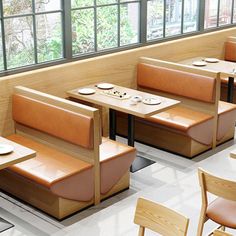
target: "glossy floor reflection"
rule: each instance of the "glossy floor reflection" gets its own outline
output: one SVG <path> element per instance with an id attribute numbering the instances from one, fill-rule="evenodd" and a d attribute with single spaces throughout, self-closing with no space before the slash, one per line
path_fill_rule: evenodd
<path id="1" fill-rule="evenodd" d="M 42 236 L 46 235 L 61 236 L 125 236 L 137 236 L 138 228 L 133 222 L 134 213 L 136 202 L 138 197 L 143 197 L 163 203 L 168 206 L 179 211 L 190 218 L 189 236 L 195 236 L 201 204 L 201 198 L 197 175 L 197 168 L 201 167 L 221 176 L 236 180 L 236 159 L 231 159 L 229 156 L 230 151 L 236 148 L 236 142 L 232 140 L 216 148 L 214 151 L 209 151 L 191 160 L 137 143 L 136 146 L 141 154 L 150 159 L 154 160 L 156 163 L 131 175 L 131 188 L 103 202 L 98 206 L 90 208 L 74 215 L 60 222 L 17 200 L 0 192 L 0 216 L 13 223 L 15 227 L 4 232 L 0 235 L 7 236 L 16 236 L 37 235 Z M 205 227 L 205 233 L 211 230 L 216 226 L 210 222 Z M 148 230 L 146 235 L 157 235 Z M 125 140 L 120 138 L 120 141 L 125 142 Z"/>

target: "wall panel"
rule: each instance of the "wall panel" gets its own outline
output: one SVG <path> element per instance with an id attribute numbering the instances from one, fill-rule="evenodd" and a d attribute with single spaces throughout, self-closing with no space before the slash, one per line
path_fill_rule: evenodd
<path id="1" fill-rule="evenodd" d="M 89 59 L 69 63 L 65 64 L 9 76 L 1 77 L 0 80 L 0 135 L 5 136 L 11 134 L 14 130 L 11 115 L 11 97 L 14 86 L 21 85 L 59 96 L 64 97 L 65 95 L 65 91 L 71 89 L 91 83 L 95 83 L 104 81 L 129 87 L 135 86 L 136 69 L 136 65 L 140 56 L 151 57 L 165 60 L 176 61 L 197 56 L 222 58 L 224 50 L 224 42 L 228 36 L 236 36 L 236 28 L 229 29 L 201 35 L 176 40 L 139 48 Z"/>

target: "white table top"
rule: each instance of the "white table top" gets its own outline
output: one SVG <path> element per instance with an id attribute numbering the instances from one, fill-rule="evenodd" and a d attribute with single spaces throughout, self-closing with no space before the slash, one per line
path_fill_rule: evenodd
<path id="1" fill-rule="evenodd" d="M 23 146 L 19 144 L 2 137 L 0 137 L 0 144 L 7 144 L 13 146 L 14 150 L 12 152 L 8 154 L 0 155 L 0 170 L 6 168 L 10 166 L 18 163 L 32 158 L 36 156 L 36 152 L 33 150 Z"/>
<path id="2" fill-rule="evenodd" d="M 97 88 L 95 84 L 92 85 L 87 86 L 83 86 L 87 88 L 92 88 L 96 90 L 96 93 L 89 95 L 84 95 L 77 93 L 79 88 L 69 91 L 67 91 L 67 95 L 70 97 L 88 102 L 99 105 L 119 111 L 134 115 L 143 118 L 148 117 L 155 114 L 163 111 L 171 107 L 178 105 L 180 101 L 163 97 L 140 91 L 128 88 L 115 85 L 114 90 L 124 93 L 124 92 L 128 95 L 133 96 L 138 95 L 142 97 L 143 99 L 148 98 L 156 98 L 162 101 L 159 105 L 147 105 L 141 102 L 135 105 L 131 105 L 128 98 L 123 100 L 104 95 L 103 92 L 104 90 Z"/>
<path id="3" fill-rule="evenodd" d="M 206 66 L 194 66 L 192 63 L 195 61 L 204 61 L 204 58 L 206 57 L 193 57 L 195 58 L 191 58 L 178 62 L 178 63 L 187 65 L 204 70 L 210 70 L 216 72 L 221 72 L 222 76 L 225 77 L 236 77 L 236 63 L 222 60 L 219 60 L 219 62 L 216 62 L 212 63 L 206 62 Z M 235 73 L 234 71 L 235 69 Z"/>

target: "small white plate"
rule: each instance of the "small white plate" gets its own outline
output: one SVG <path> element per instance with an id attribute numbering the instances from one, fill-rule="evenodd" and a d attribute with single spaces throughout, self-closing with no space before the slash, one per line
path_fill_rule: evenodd
<path id="1" fill-rule="evenodd" d="M 80 94 L 86 95 L 90 95 L 95 93 L 95 90 L 91 88 L 81 88 L 83 89 L 79 89 L 78 92 Z"/>
<path id="2" fill-rule="evenodd" d="M 114 85 L 109 83 L 101 83 L 96 86 L 100 89 L 110 89 L 114 88 Z"/>
<path id="3" fill-rule="evenodd" d="M 215 63 L 219 62 L 219 59 L 215 58 L 205 58 L 204 61 L 211 63 Z"/>
<path id="4" fill-rule="evenodd" d="M 194 61 L 192 64 L 192 65 L 197 66 L 205 66 L 208 64 L 204 61 Z"/>
<path id="5" fill-rule="evenodd" d="M 11 145 L 5 144 L 0 144 L 0 155 L 7 154 L 13 151 L 14 149 L 15 148 Z"/>
<path id="6" fill-rule="evenodd" d="M 162 102 L 158 99 L 154 98 L 145 98 L 147 99 L 143 99 L 142 101 L 144 104 L 151 105 L 157 105 L 161 103 Z"/>

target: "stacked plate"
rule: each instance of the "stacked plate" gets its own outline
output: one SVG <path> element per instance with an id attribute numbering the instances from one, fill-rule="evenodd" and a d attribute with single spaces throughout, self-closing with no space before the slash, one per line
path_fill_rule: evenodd
<path id="1" fill-rule="evenodd" d="M 79 94 L 86 95 L 90 95 L 95 93 L 95 89 L 89 88 L 81 88 L 83 89 L 79 89 L 78 92 Z"/>
<path id="2" fill-rule="evenodd" d="M 14 147 L 12 145 L 4 144 L 0 144 L 0 155 L 2 155 L 10 153 L 14 150 Z"/>

